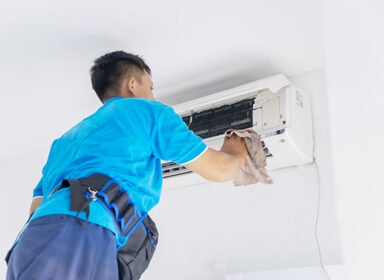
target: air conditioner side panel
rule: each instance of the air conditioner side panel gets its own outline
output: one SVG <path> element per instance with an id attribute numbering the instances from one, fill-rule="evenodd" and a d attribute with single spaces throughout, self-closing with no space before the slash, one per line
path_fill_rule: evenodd
<path id="1" fill-rule="evenodd" d="M 284 89 L 286 91 L 285 96 L 287 119 L 287 126 L 282 134 L 264 138 L 263 140 L 273 156 L 267 159 L 267 165 L 266 169 L 270 170 L 309 163 L 313 161 L 313 144 L 312 121 L 312 117 L 311 106 L 308 94 L 294 86 L 290 86 Z"/>
<path id="2" fill-rule="evenodd" d="M 312 116 L 312 112 L 310 98 L 309 94 L 303 90 L 294 86 L 288 88 L 291 92 L 290 106 L 291 108 L 291 116 L 293 125 L 290 128 L 288 136 L 293 141 L 291 142 L 295 144 L 295 148 L 298 154 L 306 161 L 301 164 L 312 162 L 313 160 L 313 137 Z"/>

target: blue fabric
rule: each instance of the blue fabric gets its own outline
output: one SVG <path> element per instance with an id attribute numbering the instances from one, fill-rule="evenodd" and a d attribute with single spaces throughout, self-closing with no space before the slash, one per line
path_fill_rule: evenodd
<path id="1" fill-rule="evenodd" d="M 208 147 L 201 138 L 192 132 L 173 108 L 155 100 L 140 98 L 131 98 L 115 97 L 108 100 L 94 113 L 77 124 L 59 138 L 53 141 L 47 161 L 42 171 L 43 176 L 32 193 L 34 197 L 43 196 L 43 200 L 32 216 L 30 221 L 42 216 L 54 214 L 64 214 L 76 216 L 76 212 L 69 210 L 69 188 L 63 189 L 48 197 L 53 190 L 60 185 L 63 179 L 72 179 L 88 176 L 93 173 L 101 173 L 109 176 L 118 182 L 130 195 L 140 214 L 148 212 L 159 202 L 162 186 L 162 177 L 161 160 L 170 161 L 182 164 L 192 161 L 201 155 Z M 124 241 L 118 239 L 118 234 L 111 214 L 97 201 L 90 203 L 90 212 L 89 221 L 107 228 L 114 232 L 117 239 L 118 245 Z M 81 213 L 80 218 L 85 219 L 85 213 Z"/>
<path id="2" fill-rule="evenodd" d="M 31 222 L 24 232 L 19 241 L 12 249 L 8 263 L 7 280 L 54 279 L 58 280 L 79 279 L 87 280 L 88 279 L 118 279 L 118 267 L 116 255 L 116 241 L 112 232 L 105 228 L 95 224 L 89 223 L 85 226 L 81 226 L 75 217 L 67 215 L 50 215 L 35 219 Z"/>

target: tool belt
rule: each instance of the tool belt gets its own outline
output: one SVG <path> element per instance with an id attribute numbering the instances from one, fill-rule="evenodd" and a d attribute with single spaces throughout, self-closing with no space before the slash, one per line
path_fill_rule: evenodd
<path id="1" fill-rule="evenodd" d="M 61 189 L 68 187 L 70 188 L 70 211 L 77 211 L 77 217 L 81 212 L 85 211 L 87 220 L 85 221 L 78 219 L 83 226 L 87 223 L 89 215 L 89 204 L 93 201 L 99 200 L 113 215 L 118 233 L 124 244 L 117 247 L 117 258 L 119 270 L 119 280 L 137 280 L 147 268 L 156 248 L 158 240 L 158 232 L 155 224 L 148 214 L 149 213 L 140 214 L 136 207 L 131 200 L 129 195 L 118 183 L 108 176 L 99 173 L 95 173 L 89 176 L 77 179 L 64 179 L 61 186 L 55 189 L 50 195 Z"/>

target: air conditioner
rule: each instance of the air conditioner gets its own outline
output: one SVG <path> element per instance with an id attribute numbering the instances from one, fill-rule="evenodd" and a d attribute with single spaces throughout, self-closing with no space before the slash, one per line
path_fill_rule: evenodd
<path id="1" fill-rule="evenodd" d="M 188 126 L 196 135 L 200 136 L 207 145 L 213 149 L 220 150 L 224 137 L 224 132 L 230 128 L 238 129 L 253 128 L 261 137 L 267 160 L 266 170 L 271 170 L 309 163 L 313 161 L 313 148 L 312 125 L 311 106 L 308 94 L 304 91 L 292 85 L 284 75 L 280 74 L 196 99 L 173 106 L 175 112 L 179 114 Z M 209 181 L 181 165 L 171 162 L 162 161 L 163 188 L 166 189 L 204 183 Z"/>

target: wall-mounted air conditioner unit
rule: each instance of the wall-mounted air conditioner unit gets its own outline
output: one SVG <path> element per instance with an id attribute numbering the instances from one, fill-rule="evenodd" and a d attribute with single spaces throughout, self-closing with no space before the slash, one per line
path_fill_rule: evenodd
<path id="1" fill-rule="evenodd" d="M 284 75 L 282 74 L 267 78 L 186 102 L 173 106 L 174 110 L 182 117 L 184 121 L 195 134 L 200 136 L 207 145 L 213 149 L 220 150 L 224 137 L 224 132 L 230 128 L 236 129 L 253 128 L 261 137 L 267 160 L 267 170 L 271 170 L 286 167 L 305 164 L 313 161 L 313 146 L 312 125 L 311 106 L 308 94 L 302 90 L 292 85 Z M 166 189 L 208 182 L 207 180 L 181 165 L 171 162 L 162 161 L 163 181 L 163 187 Z"/>

